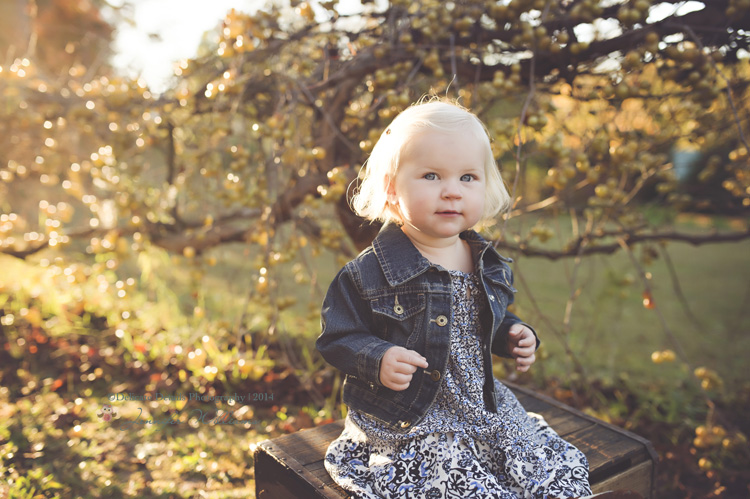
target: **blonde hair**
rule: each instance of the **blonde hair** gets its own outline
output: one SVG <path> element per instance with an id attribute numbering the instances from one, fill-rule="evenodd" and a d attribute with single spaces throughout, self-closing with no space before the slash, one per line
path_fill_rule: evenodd
<path id="1" fill-rule="evenodd" d="M 401 154 L 405 146 L 416 134 L 429 131 L 448 132 L 469 132 L 476 136 L 482 143 L 485 159 L 485 204 L 482 221 L 486 223 L 492 221 L 498 213 L 510 206 L 510 196 L 503 181 L 492 151 L 488 131 L 479 118 L 459 104 L 436 98 L 431 100 L 421 100 L 399 114 L 381 135 L 364 165 L 364 176 L 351 202 L 352 208 L 359 216 L 372 221 L 390 221 L 401 222 L 399 215 L 390 208 L 387 197 L 387 178 L 393 179 L 397 175 Z"/>

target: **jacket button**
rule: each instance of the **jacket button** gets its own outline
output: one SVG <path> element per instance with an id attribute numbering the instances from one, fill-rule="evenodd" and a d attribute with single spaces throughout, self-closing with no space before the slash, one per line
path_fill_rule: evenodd
<path id="1" fill-rule="evenodd" d="M 397 315 L 401 315 L 404 313 L 404 309 L 402 305 L 400 305 L 398 300 L 398 296 L 396 295 L 393 309 L 394 311 Z"/>
<path id="2" fill-rule="evenodd" d="M 430 374 L 430 377 L 432 381 L 439 381 L 441 377 L 441 373 L 437 370 L 433 370 Z"/>
<path id="3" fill-rule="evenodd" d="M 443 315 L 439 315 L 436 319 L 436 322 L 438 326 L 445 326 L 448 322 L 448 321 L 447 317 Z"/>
<path id="4" fill-rule="evenodd" d="M 401 428 L 407 428 L 409 427 L 411 423 L 407 421 L 402 421 L 399 423 Z"/>

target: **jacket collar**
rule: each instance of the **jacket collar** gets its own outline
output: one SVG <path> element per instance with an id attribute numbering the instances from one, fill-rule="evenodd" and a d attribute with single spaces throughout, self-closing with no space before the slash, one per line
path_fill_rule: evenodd
<path id="1" fill-rule="evenodd" d="M 387 281 L 392 286 L 400 285 L 435 266 L 423 256 L 397 224 L 392 222 L 387 222 L 382 228 L 372 244 L 373 249 Z M 493 245 L 473 230 L 468 230 L 461 233 L 460 237 L 467 241 L 472 251 L 472 255 L 475 262 L 491 257 L 507 262 L 512 262 L 512 259 L 504 257 L 497 252 Z"/>

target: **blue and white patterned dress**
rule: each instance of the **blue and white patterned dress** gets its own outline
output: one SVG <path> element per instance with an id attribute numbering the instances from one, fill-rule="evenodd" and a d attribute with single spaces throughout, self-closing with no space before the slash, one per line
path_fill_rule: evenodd
<path id="1" fill-rule="evenodd" d="M 453 308 L 450 357 L 437 398 L 422 421 L 405 434 L 394 433 L 362 412 L 349 410 L 343 433 L 328 448 L 324 465 L 335 482 L 358 498 L 496 498 L 501 499 L 578 497 L 591 493 L 588 482 L 588 461 L 579 450 L 559 437 L 539 415 L 527 413 L 510 390 L 495 379 L 499 412 L 487 412 L 483 400 L 484 379 L 478 319 L 483 301 L 478 279 L 475 275 L 452 270 Z"/>

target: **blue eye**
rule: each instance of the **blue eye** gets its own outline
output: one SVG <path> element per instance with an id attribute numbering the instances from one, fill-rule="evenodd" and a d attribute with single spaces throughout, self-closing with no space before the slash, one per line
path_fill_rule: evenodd
<path id="1" fill-rule="evenodd" d="M 469 174 L 466 174 L 461 176 L 461 181 L 466 182 L 470 182 L 478 179 L 473 175 Z"/>
<path id="2" fill-rule="evenodd" d="M 427 179 L 428 180 L 433 180 L 437 179 L 437 175 L 434 173 L 426 173 L 423 178 Z"/>

